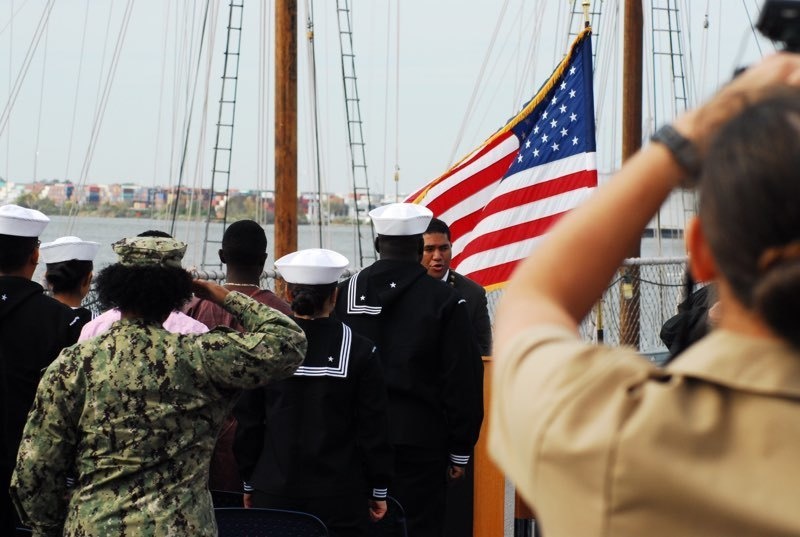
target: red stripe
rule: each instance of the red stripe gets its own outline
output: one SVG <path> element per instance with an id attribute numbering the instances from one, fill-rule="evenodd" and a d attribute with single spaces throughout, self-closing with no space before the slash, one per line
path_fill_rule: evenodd
<path id="1" fill-rule="evenodd" d="M 455 166 L 437 178 L 418 190 L 410 196 L 406 198 L 406 201 L 412 202 L 427 189 L 432 188 L 450 177 L 479 159 L 496 147 L 508 138 L 514 134 L 509 132 L 507 135 L 499 137 L 490 144 L 486 145 L 470 158 L 462 163 Z M 486 168 L 483 169 L 459 182 L 457 186 L 469 180 L 476 175 L 482 173 Z M 427 206 L 433 210 L 423 197 L 420 203 Z M 495 177 L 496 180 L 502 177 L 508 167 L 504 171 Z M 432 211 L 436 214 L 441 214 L 441 212 Z M 511 156 L 516 155 L 516 150 Z M 465 199 L 462 195 L 461 199 Z M 494 163 L 489 165 L 491 167 Z"/>
<path id="2" fill-rule="evenodd" d="M 440 215 L 455 206 L 487 187 L 494 183 L 498 183 L 507 171 L 517 154 L 516 151 L 496 161 L 472 175 L 464 179 L 449 189 L 438 196 L 426 205 L 436 215 Z"/>
<path id="3" fill-rule="evenodd" d="M 466 233 L 474 229 L 483 218 L 501 211 L 580 188 L 597 186 L 597 170 L 589 170 L 567 175 L 557 179 L 533 185 L 504 194 L 490 201 L 485 208 L 474 212 L 450 224 L 451 237 L 454 242 Z"/>
<path id="4" fill-rule="evenodd" d="M 460 261 L 472 255 L 478 254 L 483 251 L 504 246 L 525 240 L 537 237 L 547 232 L 558 219 L 569 211 L 564 212 L 506 227 L 502 229 L 481 235 L 469 243 L 466 248 L 452 259 L 451 265 L 456 270 Z"/>

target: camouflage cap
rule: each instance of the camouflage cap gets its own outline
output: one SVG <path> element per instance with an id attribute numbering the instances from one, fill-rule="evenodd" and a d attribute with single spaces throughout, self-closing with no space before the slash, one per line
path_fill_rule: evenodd
<path id="1" fill-rule="evenodd" d="M 124 266 L 143 266 L 159 264 L 170 267 L 181 268 L 181 261 L 188 246 L 184 243 L 171 238 L 157 237 L 134 237 L 121 239 L 112 245 L 113 250 L 118 256 L 118 263 Z"/>

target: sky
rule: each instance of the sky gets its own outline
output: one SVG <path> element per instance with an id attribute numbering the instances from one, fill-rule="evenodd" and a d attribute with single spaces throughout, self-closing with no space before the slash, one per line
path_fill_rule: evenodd
<path id="1" fill-rule="evenodd" d="M 216 0 L 0 0 L 0 177 L 19 182 L 48 179 L 90 183 L 134 182 L 143 185 L 175 185 L 180 177 L 186 186 L 210 185 L 229 3 Z M 559 60 L 579 22 L 568 28 L 569 2 L 561 0 L 350 0 L 355 58 L 370 190 L 390 196 L 410 192 L 436 177 L 504 124 L 546 79 Z M 300 0 L 298 4 L 298 190 L 315 191 L 318 159 L 323 191 L 352 190 L 335 1 Z M 245 0 L 230 183 L 237 189 L 273 188 L 272 31 L 273 0 Z M 678 0 L 687 62 L 688 97 L 693 103 L 729 78 L 734 68 L 757 60 L 773 46 L 754 37 L 749 21 L 755 19 L 761 2 L 754 0 Z M 598 135 L 600 173 L 611 172 L 618 164 L 620 68 L 620 0 L 604 0 L 598 29 L 595 93 Z M 645 132 L 667 119 L 675 101 L 666 89 L 666 97 L 645 97 Z M 305 28 L 313 11 L 318 129 L 315 135 L 310 78 L 312 60 Z M 662 88 L 674 86 L 646 55 L 646 83 Z M 52 5 L 35 52 L 31 48 L 38 26 Z M 645 19 L 651 19 L 650 1 L 645 2 Z M 312 142 L 319 138 L 319 160 Z M 392 181 L 399 166 L 399 183 Z M 644 38 L 653 41 L 648 27 Z"/>

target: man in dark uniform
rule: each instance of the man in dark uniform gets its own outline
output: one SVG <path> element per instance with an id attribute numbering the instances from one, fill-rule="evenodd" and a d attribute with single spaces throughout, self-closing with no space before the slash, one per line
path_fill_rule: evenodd
<path id="1" fill-rule="evenodd" d="M 461 478 L 477 437 L 482 419 L 482 364 L 479 351 L 470 333 L 471 327 L 464 299 L 453 289 L 429 277 L 420 263 L 423 245 L 422 235 L 432 216 L 431 210 L 417 205 L 397 203 L 377 208 L 369 212 L 377 233 L 376 248 L 381 256 L 379 260 L 341 284 L 335 314 L 356 332 L 374 341 L 379 351 L 388 391 L 391 441 L 395 448 L 395 478 L 390 486 L 391 494 L 404 506 L 409 524 L 408 533 L 416 537 L 438 536 L 442 535 L 447 479 Z"/>
<path id="2" fill-rule="evenodd" d="M 434 217 L 423 235 L 424 245 L 422 263 L 429 275 L 448 284 L 461 294 L 465 299 L 472 326 L 474 336 L 483 356 L 491 356 L 492 330 L 485 289 L 475 282 L 451 269 L 452 249 L 450 230 L 445 222 Z M 473 536 L 474 471 L 472 459 L 467 466 L 464 479 L 450 482 L 448 486 L 445 520 L 445 536 L 450 537 L 460 537 Z"/>
<path id="3" fill-rule="evenodd" d="M 13 205 L 0 206 L 0 417 L 3 437 L 0 446 L 0 493 L 2 497 L 0 508 L 0 535 L 14 535 L 18 520 L 8 492 L 10 480 L 27 415 L 31 407 L 42 372 L 56 357 L 63 348 L 76 342 L 82 325 L 76 320 L 71 308 L 45 295 L 42 286 L 31 281 L 39 259 L 39 236 L 50 220 L 41 212 Z"/>
<path id="4" fill-rule="evenodd" d="M 478 345 L 483 356 L 491 356 L 492 331 L 485 288 L 472 280 L 450 269 L 450 265 L 452 258 L 452 245 L 449 227 L 445 222 L 434 217 L 423 235 L 424 245 L 422 264 L 427 270 L 429 275 L 445 282 L 458 291 L 466 300 L 467 308 Z"/>

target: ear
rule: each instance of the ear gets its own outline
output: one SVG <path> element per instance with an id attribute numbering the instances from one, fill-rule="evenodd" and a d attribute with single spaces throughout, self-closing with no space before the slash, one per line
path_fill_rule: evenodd
<path id="1" fill-rule="evenodd" d="M 686 225 L 686 244 L 689 256 L 689 267 L 693 278 L 698 282 L 707 282 L 716 278 L 718 273 L 716 263 L 706 240 L 700 221 L 697 217 L 693 217 Z"/>
<path id="2" fill-rule="evenodd" d="M 226 259 L 225 261 L 225 256 L 222 249 L 219 249 L 218 252 L 218 256 L 220 260 L 221 263 L 226 264 L 227 264 Z"/>
<path id="3" fill-rule="evenodd" d="M 374 244 L 375 250 L 377 253 L 380 253 L 380 237 L 378 236 L 376 236 L 374 240 Z"/>

